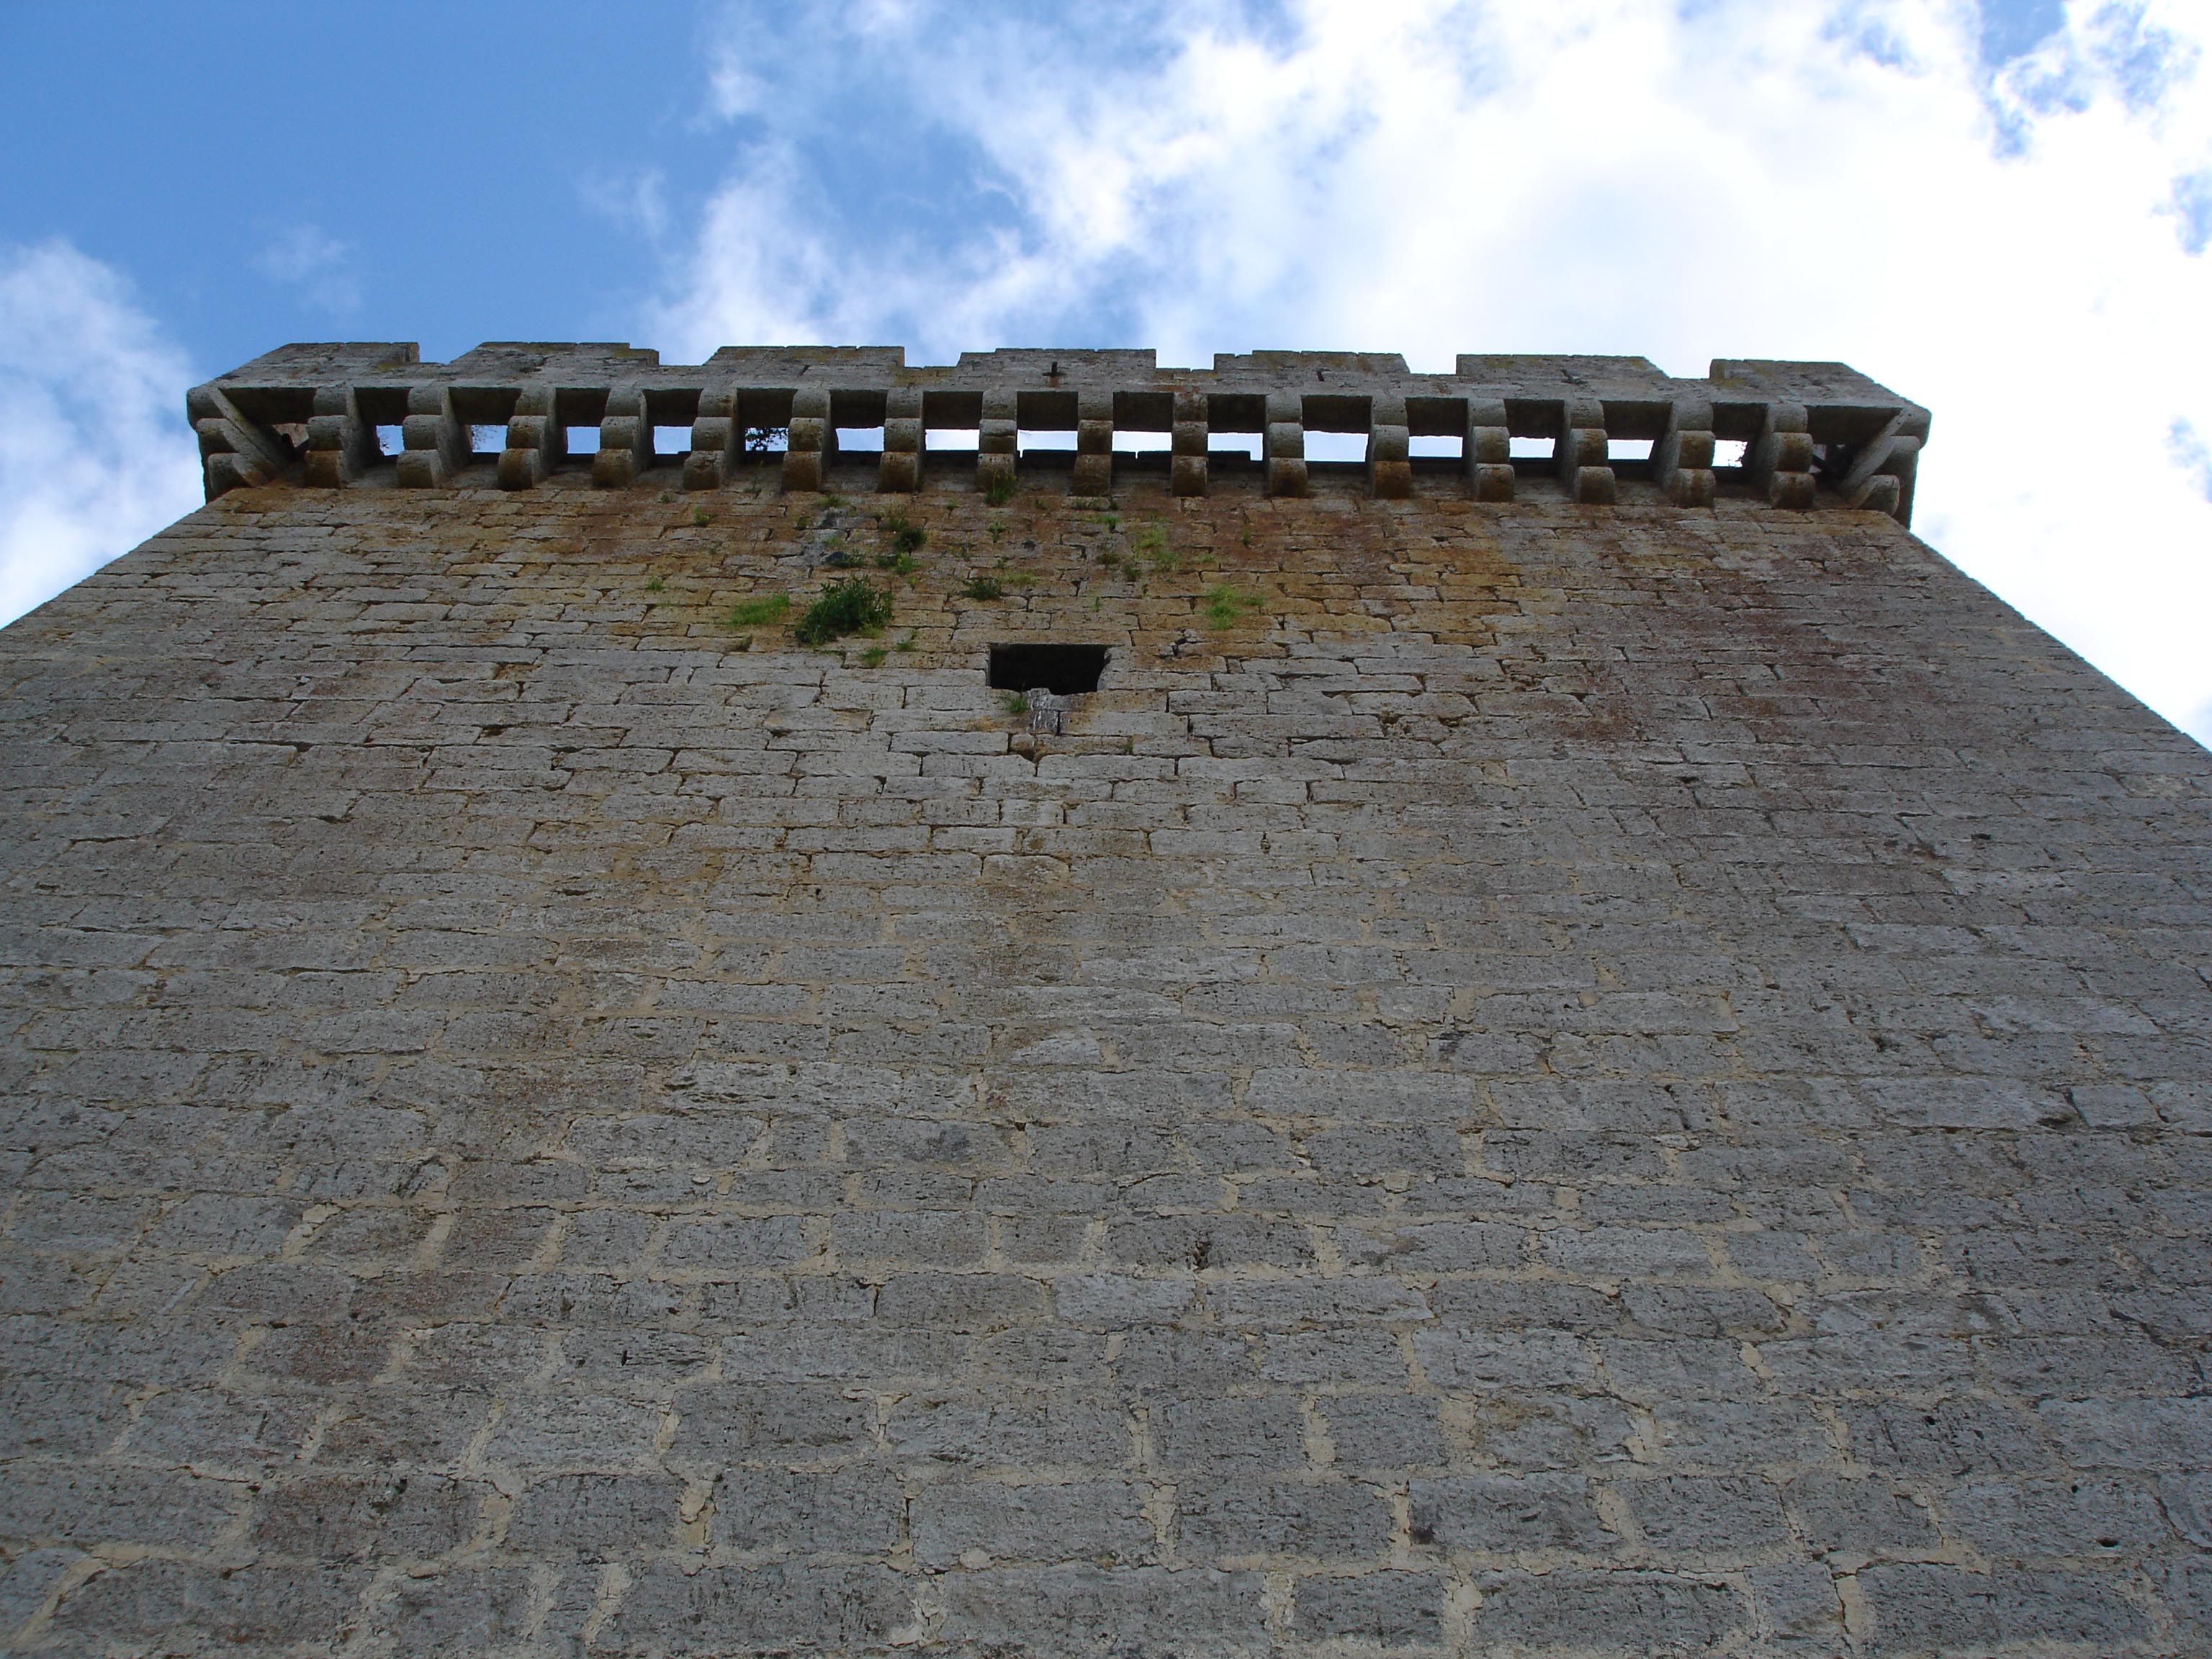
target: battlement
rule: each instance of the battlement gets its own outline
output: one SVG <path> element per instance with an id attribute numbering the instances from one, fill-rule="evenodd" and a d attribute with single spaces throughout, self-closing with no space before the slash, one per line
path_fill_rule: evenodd
<path id="1" fill-rule="evenodd" d="M 1450 374 L 1416 374 L 1396 353 L 1264 351 L 1217 358 L 1212 369 L 1161 368 L 1153 351 L 1008 349 L 963 354 L 954 366 L 908 367 L 900 347 L 724 348 L 700 365 L 662 365 L 657 352 L 617 343 L 488 343 L 447 363 L 424 363 L 411 342 L 290 344 L 191 391 L 209 500 L 237 487 L 285 481 L 331 489 L 388 473 L 403 488 L 460 483 L 473 465 L 494 470 L 501 488 L 527 490 L 563 470 L 587 471 L 595 488 L 623 489 L 657 468 L 702 491 L 770 471 L 785 491 L 823 490 L 834 470 L 874 467 L 874 488 L 896 493 L 949 485 L 992 491 L 1057 480 L 1072 494 L 1097 497 L 1152 472 L 1176 495 L 1203 495 L 1231 469 L 1275 496 L 1297 496 L 1342 473 L 1381 499 L 1413 495 L 1418 477 L 1444 478 L 1480 501 L 1508 501 L 1536 480 L 1583 505 L 1613 504 L 1625 483 L 1679 507 L 1709 507 L 1723 494 L 1800 511 L 1822 506 L 1881 511 L 1910 525 L 1917 455 L 1929 434 L 1929 412 L 1841 363 L 1718 359 L 1706 380 L 1675 379 L 1639 357 L 1462 355 Z M 1361 434 L 1364 460 L 1334 463 L 1309 459 L 1309 432 Z M 932 447 L 931 433 L 974 434 L 973 450 Z M 1165 449 L 1133 453 L 1118 435 L 1164 435 Z M 688 428 L 688 447 L 663 451 L 655 432 Z M 1456 441 L 1459 453 L 1416 453 L 1417 439 Z M 1250 454 L 1216 448 L 1218 435 L 1244 439 Z M 1025 445 L 1029 434 L 1060 434 L 1055 446 Z M 501 427 L 498 447 L 480 448 L 481 434 Z"/>

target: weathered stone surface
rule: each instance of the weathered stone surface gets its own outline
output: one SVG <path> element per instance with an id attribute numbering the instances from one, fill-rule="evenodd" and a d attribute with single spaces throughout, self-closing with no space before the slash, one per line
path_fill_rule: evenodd
<path id="1" fill-rule="evenodd" d="M 1572 502 L 1548 472 L 1476 501 L 1456 460 L 1376 501 L 1362 469 L 1310 463 L 1299 495 L 1213 456 L 1202 496 L 1115 458 L 1111 504 L 1039 489 L 994 507 L 950 463 L 891 499 L 926 539 L 904 573 L 873 506 L 799 492 L 733 437 L 714 466 L 600 490 L 549 441 L 523 489 L 469 461 L 453 487 L 398 489 L 392 462 L 349 461 L 342 490 L 240 487 L 0 635 L 6 1207 L 0 1211 L 0 1644 L 48 1654 L 1780 1652 L 2180 1654 L 2209 1651 L 2212 1152 L 2212 760 L 1964 580 L 1881 513 L 1656 485 L 1621 464 L 1613 507 Z M 983 682 L 991 642 L 1106 643 L 1106 679 L 1039 734 Z M 834 555 L 892 588 L 890 631 L 811 652 L 740 602 L 818 592 Z M 877 456 L 808 451 L 848 498 L 876 486 Z"/>

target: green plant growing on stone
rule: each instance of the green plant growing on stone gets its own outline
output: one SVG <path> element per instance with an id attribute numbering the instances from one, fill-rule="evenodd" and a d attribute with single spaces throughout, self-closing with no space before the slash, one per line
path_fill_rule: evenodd
<path id="1" fill-rule="evenodd" d="M 888 551 L 876 555 L 873 562 L 876 567 L 911 580 L 915 573 L 920 568 L 920 563 L 910 553 L 903 551 Z"/>
<path id="2" fill-rule="evenodd" d="M 726 625 L 732 628 L 754 628 L 772 625 L 783 620 L 791 609 L 791 599 L 787 593 L 772 593 L 738 602 L 726 621 Z"/>
<path id="3" fill-rule="evenodd" d="M 994 477 L 985 487 L 983 493 L 986 502 L 994 507 L 1006 506 L 1012 501 L 1018 491 L 1013 478 L 1001 475 Z"/>
<path id="4" fill-rule="evenodd" d="M 904 556 L 916 553 L 927 544 L 927 533 L 924 528 L 913 523 L 901 508 L 894 507 L 883 514 L 878 520 L 887 534 L 896 554 Z M 879 556 L 878 562 L 881 564 L 885 562 Z"/>
<path id="5" fill-rule="evenodd" d="M 960 591 L 963 597 L 978 601 L 993 601 L 1003 598 L 1006 591 L 1004 583 L 995 577 L 986 575 L 979 575 L 970 579 Z"/>
<path id="6" fill-rule="evenodd" d="M 793 628 L 794 637 L 802 644 L 817 648 L 850 634 L 877 634 L 890 622 L 893 611 L 892 595 L 862 576 L 849 576 L 831 581 Z"/>
<path id="7" fill-rule="evenodd" d="M 1007 713 L 1015 715 L 1026 714 L 1030 708 L 1026 692 L 1012 692 L 1005 695 L 1001 700 Z"/>
<path id="8" fill-rule="evenodd" d="M 1218 631 L 1232 628 L 1243 615 L 1259 609 L 1261 602 L 1258 595 L 1244 592 L 1225 583 L 1209 588 L 1202 597 L 1202 609 L 1208 628 Z"/>
<path id="9" fill-rule="evenodd" d="M 910 653 L 916 648 L 916 632 L 910 631 L 896 642 L 894 648 L 900 653 Z"/>
<path id="10" fill-rule="evenodd" d="M 703 508 L 695 508 L 690 515 L 692 524 L 696 526 L 704 526 L 711 523 L 713 519 L 712 514 Z"/>
<path id="11" fill-rule="evenodd" d="M 860 659 L 863 666 L 872 669 L 882 665 L 888 654 L 886 649 L 879 646 L 869 647 L 861 653 Z"/>
<path id="12" fill-rule="evenodd" d="M 1010 528 L 1007 520 L 1001 516 L 994 516 L 987 525 L 988 532 L 994 543 L 1002 540 Z"/>
<path id="13" fill-rule="evenodd" d="M 1155 569 L 1164 572 L 1175 570 L 1178 562 L 1176 555 L 1168 547 L 1165 529 L 1157 525 L 1149 525 L 1138 531 L 1132 538 L 1137 550 L 1147 558 Z"/>
<path id="14" fill-rule="evenodd" d="M 657 593 L 665 590 L 665 581 L 655 575 L 646 583 L 646 592 Z"/>

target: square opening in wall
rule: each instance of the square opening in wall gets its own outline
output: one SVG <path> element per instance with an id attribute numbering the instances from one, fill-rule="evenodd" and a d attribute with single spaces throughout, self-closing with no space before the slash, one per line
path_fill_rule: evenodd
<path id="1" fill-rule="evenodd" d="M 988 684 L 992 689 L 1021 692 L 1042 689 L 1059 696 L 1096 691 L 1110 649 L 1102 645 L 1047 643 L 993 644 L 989 652 Z"/>
<path id="2" fill-rule="evenodd" d="M 375 429 L 380 452 L 386 459 L 395 458 L 404 451 L 404 429 L 399 424 L 378 425 Z"/>
<path id="3" fill-rule="evenodd" d="M 691 428 L 688 426 L 656 426 L 653 429 L 653 451 L 656 455 L 670 457 L 688 454 L 691 447 Z"/>
<path id="4" fill-rule="evenodd" d="M 505 447 L 506 427 L 504 423 L 497 424 L 476 423 L 470 426 L 471 452 L 473 455 L 490 457 L 498 455 Z"/>

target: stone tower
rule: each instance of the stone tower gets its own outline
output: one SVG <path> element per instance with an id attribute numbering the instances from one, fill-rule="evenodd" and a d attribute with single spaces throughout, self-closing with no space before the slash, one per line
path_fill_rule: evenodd
<path id="1" fill-rule="evenodd" d="M 730 350 L 689 368 L 622 346 L 490 345 L 442 365 L 400 345 L 292 346 L 193 392 L 209 506 L 0 635 L 6 916 L 0 1642 L 35 1655 L 811 1655 L 2203 1654 L 2211 1649 L 2212 759 L 1916 542 L 1907 529 L 1926 412 L 1839 365 L 1729 361 L 1683 381 L 1636 359 L 1470 356 L 1432 376 L 1385 355 L 1260 353 L 1184 372 L 1140 352 L 999 352 L 912 369 L 896 349 Z"/>

